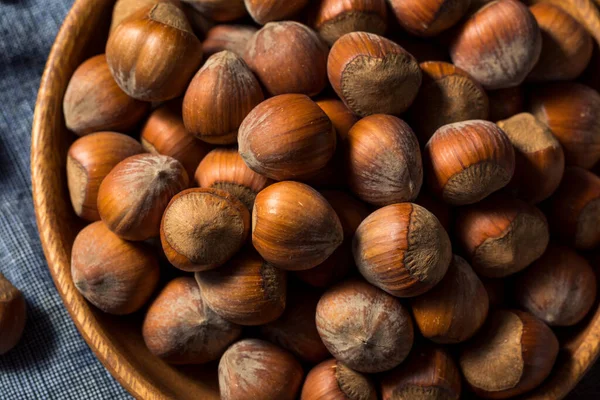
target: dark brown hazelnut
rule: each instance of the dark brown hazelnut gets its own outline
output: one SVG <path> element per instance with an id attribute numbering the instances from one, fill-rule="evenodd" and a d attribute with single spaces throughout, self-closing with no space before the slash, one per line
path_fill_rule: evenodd
<path id="1" fill-rule="evenodd" d="M 414 336 L 413 325 L 409 311 L 394 297 L 363 281 L 351 280 L 336 285 L 323 294 L 317 306 L 316 319 L 317 328 L 325 345 L 337 360 L 358 372 L 373 373 L 389 370 L 400 364 L 407 356 L 412 346 Z"/>
<path id="2" fill-rule="evenodd" d="M 347 167 L 346 173 L 350 188 L 360 199 L 374 205 L 381 206 L 415 200 L 420 190 L 423 180 L 423 174 L 421 154 L 418 141 L 411 128 L 402 120 L 394 116 L 381 114 L 374 114 L 359 120 L 350 130 L 345 144 Z"/>
<path id="3" fill-rule="evenodd" d="M 511 286 L 506 284 L 507 280 L 500 278 L 480 278 L 488 294 L 490 308 L 494 307 L 499 308 L 504 307 L 506 303 L 508 298 L 507 291 L 507 287 Z"/>
<path id="4" fill-rule="evenodd" d="M 22 293 L 6 279 L 4 275 L 0 273 L 0 355 L 5 354 L 15 347 L 21 338 L 25 327 L 27 316 L 27 308 L 25 299 Z"/>
<path id="5" fill-rule="evenodd" d="M 202 49 L 205 57 L 209 57 L 219 52 L 226 50 L 233 52 L 239 56 L 243 56 L 245 52 L 248 43 L 258 29 L 253 26 L 247 25 L 224 25 L 216 25 L 208 31 L 204 40 L 202 43 Z"/>
<path id="6" fill-rule="evenodd" d="M 244 0 L 180 0 L 188 4 L 203 15 L 214 21 L 223 22 L 232 21 L 243 17 L 247 15 L 247 12 L 244 4 Z"/>
<path id="7" fill-rule="evenodd" d="M 510 118 L 511 117 L 524 111 L 525 107 L 525 96 L 523 88 L 519 86 L 511 88 L 487 91 L 489 102 L 489 120 L 493 122 Z"/>
<path id="8" fill-rule="evenodd" d="M 440 282 L 446 273 L 452 257 L 452 252 L 450 240 L 446 232 L 434 215 L 419 205 L 408 203 L 401 203 L 384 207 L 371 214 L 359 226 L 354 237 L 353 248 L 354 259 L 361 274 L 372 284 L 397 297 L 413 297 L 423 294 Z"/>
<path id="9" fill-rule="evenodd" d="M 470 0 L 389 0 L 390 5 L 397 19 L 402 27 L 413 35 L 428 37 L 437 35 L 459 22 L 469 9 L 470 4 Z"/>
<path id="10" fill-rule="evenodd" d="M 345 35 L 335 42 L 329 54 L 327 69 L 329 80 L 335 91 L 348 107 L 357 115 L 364 116 L 380 113 L 384 114 L 399 115 L 408 109 L 418 93 L 421 83 L 421 71 L 414 57 L 397 44 L 383 37 L 374 34 L 363 32 L 353 32 Z"/>
<path id="11" fill-rule="evenodd" d="M 228 346 L 240 336 L 242 331 L 240 326 L 230 323 L 213 312 L 203 301 L 197 284 L 193 277 L 178 277 L 169 282 L 162 290 L 148 309 L 143 325 L 143 338 L 151 353 L 173 364 L 202 364 L 218 359 Z"/>
<path id="12" fill-rule="evenodd" d="M 264 25 L 269 22 L 289 19 L 292 17 L 308 4 L 310 0 L 295 0 L 291 1 L 287 0 L 244 0 L 248 12 L 255 22 L 261 25 Z"/>
<path id="13" fill-rule="evenodd" d="M 302 389 L 300 400 L 321 400 L 330 399 L 359 400 L 377 400 L 377 391 L 370 379 L 366 376 L 349 368 L 341 362 L 334 359 L 330 359 L 319 364 L 312 369 L 307 376 Z"/>

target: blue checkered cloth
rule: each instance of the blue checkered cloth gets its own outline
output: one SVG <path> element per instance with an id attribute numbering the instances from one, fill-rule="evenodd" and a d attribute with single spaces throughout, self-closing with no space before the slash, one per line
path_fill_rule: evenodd
<path id="1" fill-rule="evenodd" d="M 124 399 L 130 397 L 97 360 L 78 332 L 66 311 L 50 276 L 38 237 L 32 203 L 29 161 L 31 124 L 39 82 L 49 51 L 58 30 L 71 5 L 74 0 L 0 0 L 0 271 L 24 293 L 28 303 L 28 320 L 22 341 L 9 353 L 0 357 L 0 399 L 75 399 Z M 569 398 L 574 399 L 600 399 L 600 369 L 596 367 Z"/>

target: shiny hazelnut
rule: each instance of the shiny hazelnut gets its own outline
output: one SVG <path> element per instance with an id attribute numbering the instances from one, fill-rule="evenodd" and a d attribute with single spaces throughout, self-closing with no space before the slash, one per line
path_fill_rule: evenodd
<path id="1" fill-rule="evenodd" d="M 261 25 L 264 25 L 269 22 L 288 19 L 296 14 L 309 3 L 309 0 L 295 0 L 291 1 L 287 0 L 244 0 L 248 12 L 255 22 Z"/>
<path id="2" fill-rule="evenodd" d="M 367 217 L 358 228 L 354 237 L 353 248 L 354 259 L 361 274 L 372 284 L 397 297 L 413 297 L 423 294 L 440 282 L 446 273 L 452 257 L 451 243 L 446 232 L 434 215 L 422 207 L 411 203 L 399 203 L 380 208 Z"/>
<path id="3" fill-rule="evenodd" d="M 326 260 L 343 241 L 343 229 L 337 214 L 325 198 L 310 186 L 298 182 L 286 181 L 273 184 L 257 194 L 252 214 L 252 242 L 255 248 L 268 263 L 286 270 L 303 270 L 313 268 Z"/>
<path id="4" fill-rule="evenodd" d="M 200 187 L 218 189 L 226 191 L 230 193 L 240 200 L 249 210 L 252 210 L 256 195 L 272 182 L 269 179 L 253 171 L 245 164 L 236 148 L 218 148 L 211 151 L 202 161 L 198 167 L 195 174 L 195 178 Z"/>
<path id="5" fill-rule="evenodd" d="M 389 0 L 390 5 L 398 21 L 403 28 L 414 35 L 428 37 L 435 36 L 446 30 L 456 24 L 466 13 L 470 5 L 470 0 Z"/>
<path id="6" fill-rule="evenodd" d="M 477 395 L 484 398 L 501 399 L 510 398 L 526 392 L 536 387 L 550 374 L 559 350 L 559 344 L 555 335 L 543 322 L 526 312 L 516 311 L 499 310 L 491 313 L 481 332 L 462 349 L 459 359 L 459 364 L 466 382 Z"/>
<path id="7" fill-rule="evenodd" d="M 598 8 L 598 0 L 527 0 L 527 4 L 548 3 L 555 5 L 568 13 L 575 19 L 600 43 L 600 31 L 598 30 L 600 17 L 600 11 Z"/>
<path id="8" fill-rule="evenodd" d="M 181 0 L 186 3 L 187 3 L 203 15 L 214 21 L 223 22 L 232 21 L 243 17 L 247 15 L 247 12 L 244 4 L 244 0 Z"/>
<path id="9" fill-rule="evenodd" d="M 334 359 L 323 361 L 323 362 L 311 369 L 307 376 L 302 389 L 300 400 L 316 400 L 333 399 L 356 400 L 377 400 L 377 391 L 369 377 L 353 370 L 348 367 L 341 362 Z"/>
<path id="10" fill-rule="evenodd" d="M 317 306 L 316 319 L 317 328 L 326 347 L 336 359 L 356 371 L 368 373 L 382 372 L 396 367 L 406 358 L 412 346 L 414 336 L 413 325 L 409 311 L 396 298 L 365 282 L 356 280 L 349 280 L 336 285 L 323 294 Z"/>
<path id="11" fill-rule="evenodd" d="M 128 240 L 144 240 L 159 235 L 162 215 L 170 199 L 177 193 L 188 187 L 188 178 L 184 168 L 176 159 L 167 156 L 146 154 L 141 154 L 127 158 L 116 165 L 100 184 L 97 203 L 100 217 L 109 229 L 121 237 Z"/>
<path id="12" fill-rule="evenodd" d="M 0 356 L 14 348 L 21 338 L 25 327 L 27 316 L 27 308 L 25 299 L 21 291 L 20 291 L 0 273 Z"/>
<path id="13" fill-rule="evenodd" d="M 579 167 L 566 167 L 563 179 L 558 189 L 549 200 L 547 206 L 547 214 L 552 232 L 565 242 L 573 244 L 577 249 L 590 250 L 600 245 L 600 178 L 594 174 Z"/>
<path id="14" fill-rule="evenodd" d="M 394 116 L 381 114 L 375 114 L 366 117 L 357 122 L 349 131 L 346 143 L 347 179 L 351 190 L 362 200 L 374 205 L 381 206 L 408 201 L 413 201 L 417 196 L 421 188 L 423 177 L 421 154 L 418 141 L 411 128 L 402 120 Z"/>
<path id="15" fill-rule="evenodd" d="M 489 120 L 493 122 L 506 119 L 523 112 L 525 108 L 525 96 L 523 88 L 519 86 L 517 87 L 487 91 L 489 102 Z"/>
<path id="16" fill-rule="evenodd" d="M 201 44 L 194 34 L 184 12 L 172 2 L 160 2 L 138 12 L 119 25 L 110 35 L 106 47 L 106 58 L 111 72 L 120 88 L 131 97 L 146 101 L 165 101 L 182 95 L 192 76 L 199 66 L 202 59 Z"/>
<path id="17" fill-rule="evenodd" d="M 100 219 L 97 204 L 97 195 L 101 182 L 118 163 L 131 156 L 142 153 L 143 149 L 139 142 L 128 136 L 113 132 L 98 132 L 78 139 L 70 146 L 67 156 L 67 179 L 71 203 L 76 214 L 87 221 L 95 221 Z"/>
<path id="18" fill-rule="evenodd" d="M 535 18 L 524 4 L 516 0 L 499 0 L 491 3 L 483 7 L 467 20 L 458 32 L 450 47 L 450 54 L 454 64 L 469 73 L 487 89 L 499 89 L 512 87 L 521 84 L 537 63 L 542 49 L 542 37 Z"/>
<path id="19" fill-rule="evenodd" d="M 249 235 L 250 225 L 250 216 L 247 207 L 234 196 L 225 191 L 217 189 L 191 188 L 176 194 L 170 201 L 163 214 L 160 230 L 161 241 L 163 249 L 170 263 L 181 270 L 193 272 L 207 270 L 221 266 L 230 259 L 241 249 Z"/>
<path id="20" fill-rule="evenodd" d="M 240 325 L 261 325 L 275 320 L 280 317 L 286 306 L 286 277 L 285 272 L 267 263 L 255 252 L 250 249 L 245 249 L 222 267 L 209 271 L 197 272 L 195 276 L 200 288 L 203 299 L 210 308 L 216 313 L 227 320 Z"/>
<path id="21" fill-rule="evenodd" d="M 478 203 L 459 209 L 457 213 L 454 238 L 461 246 L 474 269 L 479 275 L 491 278 L 505 277 L 524 269 L 543 254 L 549 242 L 550 236 L 548 224 L 544 215 L 538 208 L 504 194 L 499 193 L 493 195 Z"/>
<path id="22" fill-rule="evenodd" d="M 489 301 L 486 289 L 469 264 L 463 258 L 454 255 L 444 279 L 432 289 L 426 293 L 411 300 L 413 315 L 417 326 L 424 337 L 436 343 L 458 343 L 466 341 L 474 335 L 484 323 L 488 313 Z"/>
<path id="23" fill-rule="evenodd" d="M 508 188 L 516 196 L 534 205 L 549 197 L 557 188 L 562 178 L 564 171 L 564 153 L 560 144 L 548 127 L 531 114 L 527 113 L 522 113 L 497 123 L 510 139 L 515 151 L 515 171 Z"/>
<path id="24" fill-rule="evenodd" d="M 156 4 L 161 1 L 170 1 L 168 0 L 117 0 L 113 8 L 110 30 L 111 32 L 123 21 L 129 17 L 142 9 L 149 7 Z M 177 0 L 173 0 L 172 3 L 177 3 Z"/>
<path id="25" fill-rule="evenodd" d="M 304 177 L 308 177 L 324 168 L 333 156 L 336 146 L 336 135 L 328 116 L 309 97 L 299 94 L 287 94 L 273 97 L 262 102 L 249 113 L 240 126 L 238 138 L 240 154 L 246 164 L 254 171 L 269 178 L 276 180 L 296 179 Z"/>
<path id="26" fill-rule="evenodd" d="M 67 128 L 80 136 L 101 131 L 114 131 L 127 132 L 133 129 L 145 115 L 149 108 L 149 104 L 132 98 L 125 93 L 116 83 L 109 70 L 105 55 L 101 54 L 88 59 L 76 69 L 68 84 L 63 101 L 63 110 Z"/>
<path id="27" fill-rule="evenodd" d="M 203 142 L 195 138 L 187 132 L 184 126 L 181 114 L 181 102 L 176 101 L 165 104 L 159 107 L 152 112 L 141 131 L 141 142 L 144 149 L 151 154 L 170 156 L 180 162 L 185 169 L 189 177 L 193 176 L 200 162 L 207 154 L 210 150 L 210 146 Z"/>
<path id="28" fill-rule="evenodd" d="M 541 3 L 531 6 L 530 10 L 538 22 L 542 35 L 542 51 L 539 61 L 529 75 L 527 80 L 534 81 L 547 81 L 572 80 L 578 77 L 585 70 L 591 59 L 593 48 L 593 41 L 591 36 L 580 23 L 560 7 L 546 3 Z"/>
<path id="29" fill-rule="evenodd" d="M 278 319 L 261 327 L 260 332 L 263 337 L 273 343 L 289 351 L 298 359 L 313 364 L 318 363 L 331 356 L 323 343 L 316 328 L 315 315 L 318 302 L 320 298 L 320 292 L 303 289 L 291 290 L 287 295 L 285 311 Z"/>
<path id="30" fill-rule="evenodd" d="M 452 205 L 462 205 L 475 203 L 507 185 L 512 178 L 515 166 L 515 156 L 513 147 L 507 135 L 496 125 L 490 122 L 478 120 L 450 124 L 438 129 L 426 145 L 424 151 L 424 160 L 425 168 L 429 173 L 428 182 L 433 193 Z"/>
<path id="31" fill-rule="evenodd" d="M 327 83 L 326 74 L 328 48 L 316 32 L 304 25 L 293 21 L 268 23 L 253 36 L 247 45 L 244 59 L 252 70 L 257 76 L 269 94 L 274 95 L 289 93 L 297 93 L 312 96 L 316 95 L 324 89 Z"/>
<path id="32" fill-rule="evenodd" d="M 600 119 L 596 116 L 600 115 L 600 93 L 582 84 L 569 82 L 549 84 L 541 87 L 536 87 L 530 94 L 531 113 L 548 126 L 564 148 L 566 165 L 573 165 L 588 169 L 600 160 Z"/>
<path id="33" fill-rule="evenodd" d="M 346 0 L 342 1 L 334 0 L 320 0 L 314 9 L 314 18 L 313 25 L 320 35 L 330 46 L 343 35 L 351 32 L 360 31 L 373 33 L 379 35 L 383 35 L 387 26 L 387 12 L 385 0 Z"/>
<path id="34" fill-rule="evenodd" d="M 587 315 L 595 301 L 597 289 L 597 281 L 594 271 L 588 261 L 573 250 L 564 246 L 551 246 L 540 259 L 536 261 L 522 274 L 518 276 L 515 286 L 515 294 L 518 304 L 524 309 L 551 326 L 570 326 L 579 322 Z"/>
<path id="35" fill-rule="evenodd" d="M 440 347 L 429 345 L 421 345 L 413 350 L 406 361 L 398 367 L 384 375 L 381 380 L 382 400 L 459 400 L 461 396 L 461 375 L 455 362 L 447 351 Z"/>
<path id="36" fill-rule="evenodd" d="M 264 97 L 259 83 L 242 58 L 234 53 L 226 50 L 215 54 L 211 56 L 193 78 L 185 94 L 183 101 L 183 120 L 186 130 L 205 142 L 216 144 L 231 144 L 236 143 L 240 125 L 244 119 L 253 108 L 263 101 Z"/>
<path id="37" fill-rule="evenodd" d="M 243 56 L 246 50 L 247 44 L 258 29 L 253 26 L 247 25 L 224 25 L 216 25 L 208 31 L 204 40 L 202 43 L 202 50 L 205 57 L 209 57 L 219 52 L 226 50 L 233 52 L 239 56 Z"/>
<path id="38" fill-rule="evenodd" d="M 418 197 L 414 202 L 432 213 L 438 220 L 447 232 L 453 231 L 452 230 L 454 219 L 454 213 L 452 208 L 448 204 L 441 201 L 432 195 L 426 190 L 421 190 Z"/>
<path id="39" fill-rule="evenodd" d="M 414 128 L 417 135 L 423 143 L 427 142 L 437 129 L 447 124 L 469 120 L 484 120 L 488 118 L 489 110 L 489 102 L 486 92 L 479 83 L 464 71 L 449 63 L 432 61 L 420 64 L 423 77 L 421 88 L 410 110 L 409 121 Z"/>
<path id="40" fill-rule="evenodd" d="M 162 290 L 149 308 L 145 317 L 142 328 L 144 341 L 152 354 L 159 357 L 172 364 L 203 364 L 218 359 L 228 346 L 232 343 L 241 335 L 242 331 L 240 327 L 225 320 L 213 312 L 203 301 L 197 284 L 193 277 L 178 277 L 169 282 Z"/>
<path id="41" fill-rule="evenodd" d="M 87 300 L 101 310 L 109 314 L 122 315 L 133 313 L 141 308 L 147 302 L 157 286 L 159 278 L 159 265 L 155 255 L 147 244 L 130 242 L 123 240 L 109 230 L 103 222 L 98 221 L 89 225 L 79 232 L 74 241 L 71 256 L 71 273 L 74 285 Z"/>
<path id="42" fill-rule="evenodd" d="M 395 43 L 383 37 L 374 34 L 363 32 L 353 32 L 345 35 L 335 42 L 329 54 L 327 69 L 329 80 L 335 91 L 348 107 L 357 115 L 362 116 L 381 113 L 386 114 L 398 115 L 406 111 L 412 103 L 418 92 L 421 84 L 421 72 L 417 62 L 413 56 Z"/>
<path id="43" fill-rule="evenodd" d="M 316 103 L 325 113 L 331 121 L 333 126 L 335 129 L 339 141 L 343 142 L 347 139 L 349 131 L 352 127 L 359 119 L 341 100 L 332 98 L 315 101 Z"/>
<path id="44" fill-rule="evenodd" d="M 220 395 L 222 400 L 254 399 L 269 400 L 295 400 L 298 394 L 304 377 L 303 368 L 290 353 L 268 342 L 256 339 L 244 339 L 231 346 L 221 358 L 218 368 L 218 375 Z"/>

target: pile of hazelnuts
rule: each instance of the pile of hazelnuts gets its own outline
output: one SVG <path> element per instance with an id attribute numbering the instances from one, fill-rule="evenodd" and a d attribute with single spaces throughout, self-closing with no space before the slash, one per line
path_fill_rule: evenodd
<path id="1" fill-rule="evenodd" d="M 595 173 L 600 156 L 600 95 L 596 89 L 600 58 L 594 55 L 594 16 L 600 15 L 590 0 L 588 10 L 576 9 L 586 1 L 364 0 L 118 0 L 105 52 L 86 61 L 74 72 L 63 99 L 66 127 L 79 136 L 68 152 L 66 170 L 74 213 L 91 223 L 77 234 L 72 250 L 72 279 L 87 301 L 108 314 L 144 312 L 143 337 L 150 352 L 171 364 L 199 364 L 218 360 L 219 387 L 222 399 L 457 399 L 469 392 L 485 398 L 507 398 L 528 392 L 546 381 L 556 361 L 560 343 L 551 328 L 581 324 L 596 300 L 594 250 L 600 243 L 600 179 Z"/>

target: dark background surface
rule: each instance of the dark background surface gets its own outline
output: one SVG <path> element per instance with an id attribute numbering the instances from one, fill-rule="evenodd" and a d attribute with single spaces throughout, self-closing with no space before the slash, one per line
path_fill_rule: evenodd
<path id="1" fill-rule="evenodd" d="M 32 202 L 29 163 L 31 124 L 39 82 L 49 51 L 58 30 L 73 0 L 0 0 L 0 271 L 25 293 L 28 304 L 28 321 L 23 339 L 15 349 L 0 359 L 0 399 L 120 399 L 131 398 L 100 364 L 77 331 L 62 303 L 49 274 L 38 237 Z M 600 367 L 596 366 L 571 395 L 569 399 L 600 399 Z"/>

